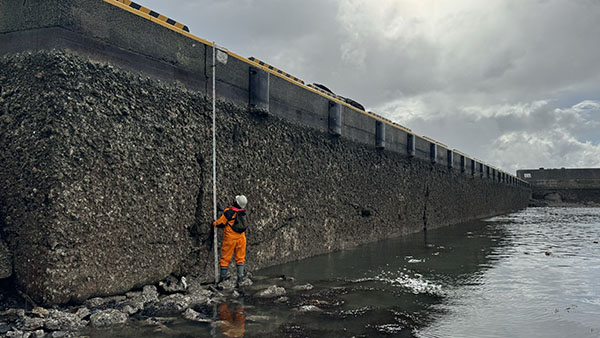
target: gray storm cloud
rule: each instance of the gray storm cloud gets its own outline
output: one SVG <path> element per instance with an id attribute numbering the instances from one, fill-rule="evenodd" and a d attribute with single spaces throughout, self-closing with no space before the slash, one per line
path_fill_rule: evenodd
<path id="1" fill-rule="evenodd" d="M 196 35 L 218 43 L 242 55 L 258 57 L 309 82 L 323 83 L 339 94 L 353 98 L 372 110 L 410 128 L 503 169 L 512 171 L 524 167 L 579 167 L 600 166 L 600 137 L 597 131 L 600 112 L 600 45 L 597 41 L 600 34 L 600 2 L 591 0 L 560 1 L 556 0 L 468 0 L 458 1 L 426 0 L 340 0 L 268 0 L 172 1 L 138 0 L 144 5 L 187 24 Z"/>

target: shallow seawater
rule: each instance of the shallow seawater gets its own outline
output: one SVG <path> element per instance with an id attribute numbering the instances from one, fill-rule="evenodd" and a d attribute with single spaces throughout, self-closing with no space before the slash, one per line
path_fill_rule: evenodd
<path id="1" fill-rule="evenodd" d="M 162 329 L 132 326 L 111 332 L 113 336 L 215 337 L 456 337 L 600 337 L 600 208 L 530 208 L 516 213 L 383 241 L 257 271 L 255 288 L 276 283 L 287 288 L 286 300 L 260 299 L 252 297 L 243 297 L 228 304 L 216 304 L 212 310 L 217 323 L 194 323 L 176 319 Z M 308 283 L 315 287 L 310 290 L 294 290 L 294 286 L 300 286 Z"/>

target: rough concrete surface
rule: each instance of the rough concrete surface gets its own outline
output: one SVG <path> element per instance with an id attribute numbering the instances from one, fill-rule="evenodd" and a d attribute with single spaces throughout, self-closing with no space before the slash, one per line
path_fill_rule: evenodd
<path id="1" fill-rule="evenodd" d="M 165 276 L 177 269 L 190 247 L 189 227 L 194 224 L 201 172 L 197 135 L 189 130 L 190 116 L 206 100 L 187 97 L 187 106 L 175 105 L 177 89 L 143 88 L 147 80 L 116 72 L 110 66 L 93 64 L 59 53 L 23 55 L 3 59 L 0 68 L 1 103 L 0 130 L 2 202 L 3 231 L 14 254 L 16 278 L 25 290 L 44 303 L 60 303 L 72 300 L 82 300 L 92 295 L 122 292 Z M 152 108 L 142 101 L 153 101 Z"/>
<path id="2" fill-rule="evenodd" d="M 47 304 L 81 301 L 93 296 L 114 294 L 164 279 L 168 274 L 190 273 L 212 279 L 212 264 L 210 222 L 212 215 L 211 149 L 211 103 L 202 94 L 123 71 L 106 64 L 94 63 L 69 53 L 53 51 L 8 56 L 0 59 L 0 185 L 0 227 L 14 258 L 15 279 L 18 286 L 37 301 Z M 324 132 L 294 124 L 278 117 L 249 114 L 246 109 L 226 102 L 218 102 L 218 195 L 224 205 L 236 194 L 244 193 L 249 199 L 251 227 L 248 231 L 248 269 L 272 265 L 373 241 L 511 211 L 527 205 L 529 190 L 467 175 L 394 153 L 330 136 Z"/>
<path id="3" fill-rule="evenodd" d="M 0 238 L 0 279 L 9 278 L 12 274 L 12 255 L 8 247 L 4 241 Z"/>

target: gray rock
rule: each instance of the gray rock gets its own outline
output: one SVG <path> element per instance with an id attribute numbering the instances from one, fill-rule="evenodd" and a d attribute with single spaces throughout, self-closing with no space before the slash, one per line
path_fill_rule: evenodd
<path id="1" fill-rule="evenodd" d="M 113 309 L 109 309 L 107 310 L 99 311 L 95 313 L 90 316 L 90 322 L 92 326 L 97 328 L 108 327 L 116 325 L 125 323 L 128 318 L 127 314 L 117 310 Z"/>
<path id="2" fill-rule="evenodd" d="M 245 277 L 239 284 L 240 287 L 246 287 L 251 286 L 253 285 L 253 281 L 249 278 Z"/>
<path id="3" fill-rule="evenodd" d="M 31 335 L 30 334 L 29 332 L 25 333 L 22 331 L 15 329 L 12 330 L 6 333 L 6 337 L 15 338 L 27 338 Z"/>
<path id="4" fill-rule="evenodd" d="M 142 296 L 144 303 L 158 301 L 158 292 L 156 286 L 152 285 L 147 285 L 143 287 Z"/>
<path id="5" fill-rule="evenodd" d="M 301 285 L 297 285 L 293 287 L 294 290 L 301 291 L 308 291 L 313 289 L 314 288 L 313 285 L 306 283 L 308 284 Z"/>
<path id="6" fill-rule="evenodd" d="M 181 294 L 174 294 L 162 298 L 160 301 L 161 306 L 166 309 L 170 309 L 176 312 L 182 312 L 187 309 L 190 305 L 191 299 L 189 296 L 185 296 Z"/>
<path id="7" fill-rule="evenodd" d="M 184 312 L 183 317 L 189 320 L 199 322 L 207 323 L 211 323 L 212 319 L 207 317 L 204 315 L 190 308 L 191 309 L 188 309 Z"/>
<path id="8" fill-rule="evenodd" d="M 5 322 L 0 322 L 0 336 L 7 333 L 7 332 L 11 331 L 12 327 Z"/>
<path id="9" fill-rule="evenodd" d="M 283 297 L 280 297 L 274 301 L 281 303 L 287 302 L 289 299 L 289 298 L 285 296 L 281 296 Z"/>
<path id="10" fill-rule="evenodd" d="M 132 315 L 144 309 L 144 305 L 147 299 L 151 299 L 150 303 L 158 301 L 158 293 L 154 293 L 151 286 L 147 288 L 145 297 L 142 291 L 128 292 L 126 295 L 127 300 L 122 304 L 121 310 L 126 313 Z"/>
<path id="11" fill-rule="evenodd" d="M 44 319 L 42 318 L 36 318 L 26 317 L 24 320 L 23 325 L 23 329 L 26 331 L 32 331 L 37 330 L 44 327 Z"/>
<path id="12" fill-rule="evenodd" d="M 93 308 L 98 307 L 103 305 L 108 301 L 104 298 L 98 297 L 94 297 L 87 300 L 86 300 L 84 304 L 89 307 Z"/>
<path id="13" fill-rule="evenodd" d="M 264 290 L 260 291 L 255 294 L 256 297 L 263 298 L 272 298 L 279 297 L 286 294 L 286 290 L 282 287 L 279 287 L 275 285 L 273 285 L 268 288 Z"/>
<path id="14" fill-rule="evenodd" d="M 44 327 L 49 330 L 56 331 L 64 330 L 65 331 L 75 331 L 80 329 L 84 327 L 88 324 L 88 321 L 80 319 L 76 314 L 74 314 L 57 310 L 49 310 L 49 316 L 44 321 Z"/>
<path id="15" fill-rule="evenodd" d="M 30 337 L 33 338 L 41 338 L 45 337 L 45 333 L 44 330 L 39 329 L 41 330 L 37 330 L 33 332 L 32 332 Z"/>
<path id="16" fill-rule="evenodd" d="M 190 307 L 191 297 L 180 294 L 174 294 L 162 298 L 158 301 L 145 304 L 142 314 L 145 316 L 156 317 L 162 317 L 177 316 Z"/>
<path id="17" fill-rule="evenodd" d="M 191 294 L 200 293 L 209 293 L 207 294 L 213 293 L 209 290 L 208 290 L 210 286 L 206 285 L 202 285 L 202 281 L 198 279 L 193 279 L 190 281 L 188 281 L 188 285 L 187 292 Z"/>
<path id="18" fill-rule="evenodd" d="M 303 305 L 298 308 L 298 311 L 301 312 L 305 313 L 306 312 L 322 312 L 323 310 L 318 307 L 314 305 Z"/>
<path id="19" fill-rule="evenodd" d="M 200 287 L 192 285 L 188 287 L 187 294 L 192 295 L 201 295 L 207 297 L 211 297 L 214 291 L 212 290 L 214 287 L 213 285 L 205 287 L 202 286 Z"/>
<path id="20" fill-rule="evenodd" d="M 46 317 L 49 315 L 49 311 L 46 309 L 42 307 L 36 307 L 32 309 L 31 313 L 39 317 Z"/>
<path id="21" fill-rule="evenodd" d="M 91 311 L 86 307 L 80 307 L 75 314 L 81 319 L 83 319 L 91 314 Z"/>
<path id="22" fill-rule="evenodd" d="M 217 290 L 215 290 L 214 294 L 206 301 L 206 305 L 210 305 L 219 304 L 226 302 L 226 298 L 225 295 Z"/>
<path id="23" fill-rule="evenodd" d="M 164 292 L 169 293 L 182 292 L 187 290 L 188 286 L 187 282 L 186 277 L 181 277 L 181 279 L 177 279 L 177 278 L 171 275 L 164 281 L 159 282 L 159 286 Z"/>
<path id="24" fill-rule="evenodd" d="M 127 303 L 127 305 L 128 305 L 139 310 L 143 310 L 144 308 L 144 304 L 145 304 L 141 298 L 137 299 L 134 299 Z"/>
<path id="25" fill-rule="evenodd" d="M 123 312 L 129 315 L 133 315 L 143 309 L 143 306 L 142 308 L 135 306 L 133 306 L 128 304 L 123 307 L 122 312 Z"/>
<path id="26" fill-rule="evenodd" d="M 219 283 L 217 287 L 221 290 L 232 290 L 236 287 L 237 283 L 238 282 L 234 279 L 236 278 L 229 278 Z"/>
<path id="27" fill-rule="evenodd" d="M 0 315 L 4 317 L 4 319 L 15 321 L 19 319 L 23 319 L 25 316 L 25 310 L 21 309 L 17 309 L 11 308 L 7 310 L 0 312 Z"/>
<path id="28" fill-rule="evenodd" d="M 32 332 L 28 331 L 22 331 L 18 330 L 14 330 L 6 333 L 5 337 L 22 338 L 42 338 L 46 337 L 44 330 L 37 330 Z M 74 337 L 74 335 L 62 335 L 59 337 Z M 50 337 L 54 337 L 54 335 L 50 335 Z"/>
<path id="29" fill-rule="evenodd" d="M 189 306 L 201 305 L 205 305 L 209 303 L 211 298 L 211 293 L 209 292 L 205 292 L 207 293 L 198 293 L 188 294 L 187 296 L 189 299 Z"/>

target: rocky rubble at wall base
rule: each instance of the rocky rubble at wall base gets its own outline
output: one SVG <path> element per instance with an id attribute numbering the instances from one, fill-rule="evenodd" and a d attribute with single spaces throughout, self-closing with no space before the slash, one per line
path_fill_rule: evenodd
<path id="1" fill-rule="evenodd" d="M 10 308 L 5 308 L 3 303 L 0 313 L 0 337 L 37 338 L 63 337 L 156 336 L 180 336 L 192 333 L 201 334 L 207 330 L 226 326 L 219 314 L 222 305 L 255 309 L 244 314 L 247 325 L 268 325 L 268 335 L 287 337 L 323 336 L 324 332 L 305 325 L 300 318 L 318 318 L 342 322 L 372 316 L 376 308 L 368 306 L 349 310 L 344 307 L 346 294 L 366 286 L 350 282 L 326 282 L 319 286 L 299 283 L 292 277 L 283 276 L 269 277 L 248 275 L 239 289 L 235 287 L 235 278 L 230 278 L 216 287 L 212 284 L 206 284 L 196 279 L 189 281 L 172 277 L 155 285 L 151 285 L 116 296 L 91 298 L 80 304 L 48 308 L 36 306 L 16 297 Z M 399 322 L 397 329 L 410 330 L 425 325 L 428 320 L 405 313 L 395 312 L 395 320 Z M 288 321 L 274 322 L 273 314 L 264 309 L 277 309 L 290 314 Z M 374 332 L 386 332 L 381 327 L 366 328 Z M 186 327 L 182 333 L 181 324 Z"/>
<path id="2" fill-rule="evenodd" d="M 185 277 L 181 278 L 170 277 L 156 285 L 146 285 L 141 289 L 128 292 L 122 295 L 90 298 L 83 303 L 50 308 L 44 308 L 15 296 L 0 307 L 0 337 L 30 338 L 69 337 L 82 337 L 93 336 L 102 331 L 110 333 L 126 326 L 145 327 L 154 332 L 173 333 L 169 326 L 172 322 L 184 320 L 202 325 L 215 325 L 219 323 L 214 314 L 217 305 L 226 303 L 243 304 L 244 300 L 278 304 L 288 304 L 291 311 L 298 313 L 320 313 L 328 310 L 334 317 L 339 311 L 338 307 L 343 303 L 330 290 L 311 293 L 314 287 L 309 284 L 296 284 L 294 278 L 284 276 L 272 277 L 253 277 L 249 272 L 241 286 L 236 288 L 236 278 L 230 278 L 218 285 L 202 283 L 198 278 L 188 282 Z M 251 322 L 264 322 L 269 320 L 269 316 L 251 315 L 246 318 Z M 280 329 L 285 331 L 285 326 Z"/>
<path id="3" fill-rule="evenodd" d="M 140 290 L 131 291 L 123 295 L 104 297 L 96 297 L 87 300 L 82 304 L 50 308 L 41 307 L 21 297 L 13 296 L 6 304 L 13 304 L 9 308 L 4 307 L 0 313 L 0 336 L 20 338 L 47 337 L 76 337 L 85 336 L 86 329 L 106 329 L 125 324 L 130 321 L 141 321 L 148 325 L 160 328 L 164 319 L 171 317 L 182 317 L 188 320 L 200 322 L 211 322 L 207 312 L 212 304 L 226 301 L 227 297 L 236 297 L 240 292 L 234 289 L 235 283 L 230 279 L 222 283 L 221 290 L 216 289 L 212 284 L 203 284 L 195 280 L 187 283 L 185 277 L 178 279 L 170 276 L 166 281 L 162 281 L 157 285 L 146 285 Z M 243 284 L 252 286 L 252 282 L 248 277 Z"/>

